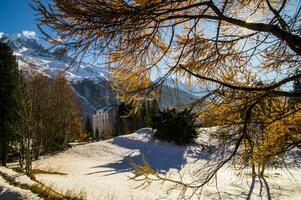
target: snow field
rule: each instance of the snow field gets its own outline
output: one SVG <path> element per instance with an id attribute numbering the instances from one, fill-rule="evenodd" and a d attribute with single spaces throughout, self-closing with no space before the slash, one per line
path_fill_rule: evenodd
<path id="1" fill-rule="evenodd" d="M 198 177 L 191 174 L 202 167 L 206 162 L 207 155 L 199 145 L 191 146 L 186 148 L 173 144 L 159 141 L 151 139 L 150 129 L 141 129 L 135 133 L 129 135 L 117 137 L 106 141 L 102 141 L 83 145 L 75 146 L 66 151 L 50 157 L 46 157 L 34 163 L 34 166 L 40 169 L 51 169 L 61 172 L 67 173 L 67 176 L 51 175 L 37 175 L 37 179 L 48 185 L 53 186 L 55 190 L 63 193 L 70 190 L 76 193 L 85 193 L 88 200 L 101 199 L 156 199 L 160 198 L 167 199 L 176 199 L 180 191 L 174 191 L 168 197 L 166 194 L 167 190 L 173 185 L 166 182 L 154 182 L 146 188 L 142 187 L 137 187 L 143 183 L 129 179 L 135 175 L 129 163 L 129 158 L 137 163 L 142 163 L 142 154 L 152 167 L 161 173 L 170 176 L 171 178 L 178 179 L 178 173 L 184 174 L 184 179 L 188 181 Z M 226 166 L 219 171 L 217 175 L 218 182 L 213 181 L 206 185 L 202 191 L 201 199 L 218 199 L 220 194 L 222 199 L 246 199 L 251 183 L 251 178 L 248 170 L 244 171 L 242 176 L 238 176 L 231 166 Z M 289 171 L 281 169 L 268 169 L 266 178 L 271 195 L 273 199 L 301 199 L 301 170 L 298 168 L 289 168 Z M 250 199 L 260 199 L 260 180 L 256 178 L 254 189 Z M 268 194 L 263 186 L 262 197 L 265 200 Z M 211 129 L 205 129 L 203 131 L 207 132 Z M 203 142 L 198 139 L 198 143 Z"/>

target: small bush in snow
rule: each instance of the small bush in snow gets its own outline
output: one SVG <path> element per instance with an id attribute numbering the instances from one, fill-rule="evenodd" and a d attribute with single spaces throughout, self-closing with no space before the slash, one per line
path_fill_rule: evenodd
<path id="1" fill-rule="evenodd" d="M 160 111 L 158 115 L 152 117 L 152 128 L 156 130 L 154 137 L 163 140 L 168 141 L 172 141 L 180 145 L 184 145 L 193 143 L 197 137 L 197 128 L 195 124 L 196 118 L 196 114 L 192 113 L 191 110 L 186 109 L 182 111 L 179 111 L 175 109 L 168 109 L 162 112 Z"/>

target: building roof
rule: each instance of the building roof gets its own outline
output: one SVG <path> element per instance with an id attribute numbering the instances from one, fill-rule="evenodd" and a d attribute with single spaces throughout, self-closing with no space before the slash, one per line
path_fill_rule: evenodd
<path id="1" fill-rule="evenodd" d="M 101 108 L 96 111 L 96 113 L 104 112 L 108 112 L 114 107 L 112 106 L 108 106 Z"/>

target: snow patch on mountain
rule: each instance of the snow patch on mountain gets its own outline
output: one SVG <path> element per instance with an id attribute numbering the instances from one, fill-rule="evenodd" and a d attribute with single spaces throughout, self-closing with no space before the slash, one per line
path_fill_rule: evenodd
<path id="1" fill-rule="evenodd" d="M 54 78 L 58 70 L 64 70 L 66 74 L 67 79 L 72 82 L 80 82 L 86 79 L 91 80 L 96 82 L 105 81 L 109 81 L 112 79 L 109 70 L 103 67 L 99 66 L 95 66 L 85 63 L 76 63 L 71 66 L 72 59 L 66 55 L 62 56 L 58 55 L 55 51 L 50 51 L 42 46 L 37 37 L 35 32 L 26 30 L 21 33 L 16 34 L 12 35 L 5 35 L 4 33 L 0 33 L 0 37 L 2 41 L 8 44 L 13 50 L 18 62 L 20 70 L 27 74 L 40 73 L 46 76 Z"/>
<path id="2" fill-rule="evenodd" d="M 182 82 L 181 80 L 172 78 L 167 78 L 163 80 L 161 76 L 154 81 L 156 83 L 161 81 L 163 81 L 163 85 L 167 86 L 171 88 L 174 88 L 177 92 L 177 90 L 181 90 L 187 92 L 192 95 L 195 96 L 199 97 L 204 95 L 205 92 L 206 94 L 206 89 L 201 87 L 202 86 L 194 85 L 189 85 Z"/>
<path id="3" fill-rule="evenodd" d="M 21 37 L 23 35 L 23 36 L 28 38 L 31 39 L 36 39 L 36 33 L 33 31 L 28 31 L 26 30 L 21 33 L 23 34 L 21 35 L 19 36 Z"/>
<path id="4" fill-rule="evenodd" d="M 73 84 L 80 83 L 86 80 L 92 81 L 97 84 L 104 81 L 109 82 L 113 81 L 110 71 L 106 68 L 101 66 L 84 63 L 76 63 L 71 66 L 72 58 L 69 57 L 65 49 L 59 47 L 51 51 L 44 47 L 39 40 L 35 32 L 26 30 L 21 33 L 10 35 L 3 33 L 1 35 L 0 41 L 7 43 L 13 50 L 18 62 L 20 70 L 25 74 L 33 74 L 37 73 L 42 74 L 47 77 L 54 78 L 58 70 L 64 70 L 67 78 Z M 176 89 L 168 92 L 174 94 L 179 94 L 183 91 L 185 92 L 184 96 L 191 95 L 195 97 L 204 95 L 201 88 L 197 86 L 188 86 L 180 81 L 172 78 L 164 80 L 164 86 Z M 158 78 L 155 82 L 159 80 Z"/>

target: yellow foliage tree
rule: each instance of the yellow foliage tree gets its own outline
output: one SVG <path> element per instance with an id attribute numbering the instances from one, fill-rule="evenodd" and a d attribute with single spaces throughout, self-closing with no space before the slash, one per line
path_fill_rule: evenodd
<path id="1" fill-rule="evenodd" d="M 219 169 L 231 160 L 236 161 L 245 146 L 245 152 L 241 155 L 252 155 L 247 163 L 266 165 L 260 161 L 264 158 L 273 159 L 277 152 L 282 153 L 276 148 L 279 143 L 284 137 L 289 137 L 288 150 L 301 144 L 301 140 L 288 128 L 298 123 L 298 108 L 285 106 L 287 98 L 300 97 L 301 92 L 292 90 L 289 84 L 301 78 L 301 73 L 295 73 L 301 62 L 301 39 L 300 35 L 301 17 L 301 7 L 298 1 L 246 0 L 170 0 L 164 1 L 154 0 L 81 0 L 50 0 L 47 5 L 40 1 L 36 1 L 35 7 L 39 17 L 39 27 L 46 39 L 55 45 L 60 45 L 73 52 L 74 58 L 81 58 L 89 53 L 109 59 L 110 66 L 114 71 L 114 77 L 122 98 L 128 98 L 132 101 L 144 97 L 143 91 L 155 89 L 169 77 L 177 77 L 199 86 L 209 86 L 205 96 L 192 103 L 194 107 L 198 109 L 205 104 L 209 107 L 200 109 L 200 116 L 207 117 L 220 126 L 227 126 L 228 130 L 220 129 L 225 139 L 223 143 L 231 148 L 231 154 L 221 158 L 212 170 L 198 186 L 192 187 L 199 189 L 211 180 Z M 151 75 L 155 72 L 161 74 L 161 79 L 155 83 L 151 83 Z M 266 155 L 261 151 L 274 146 L 276 150 L 270 151 L 272 155 Z M 48 34 L 49 28 L 57 34 Z"/>

